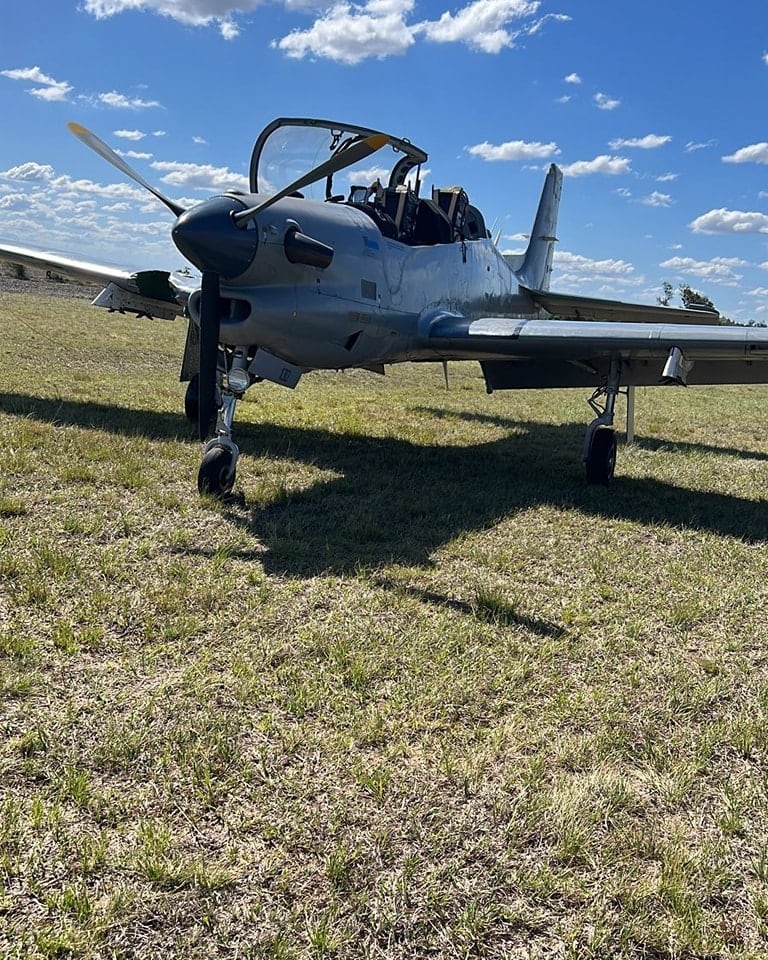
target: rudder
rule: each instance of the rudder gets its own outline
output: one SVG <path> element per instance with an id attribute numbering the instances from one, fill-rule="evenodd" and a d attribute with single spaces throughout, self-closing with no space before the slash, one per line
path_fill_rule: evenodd
<path id="1" fill-rule="evenodd" d="M 558 211 L 562 189 L 563 173 L 556 164 L 551 164 L 545 181 L 530 238 L 528 246 L 523 256 L 519 267 L 515 272 L 521 284 L 529 289 L 545 291 L 549 290 L 552 267 Z"/>

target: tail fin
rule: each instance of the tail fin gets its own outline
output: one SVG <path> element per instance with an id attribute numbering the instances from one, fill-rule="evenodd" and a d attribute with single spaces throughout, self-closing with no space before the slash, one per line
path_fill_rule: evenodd
<path id="1" fill-rule="evenodd" d="M 547 291 L 550 284 L 558 210 L 562 188 L 563 173 L 556 165 L 551 164 L 544 185 L 528 246 L 517 266 L 513 267 L 520 283 L 529 289 Z"/>

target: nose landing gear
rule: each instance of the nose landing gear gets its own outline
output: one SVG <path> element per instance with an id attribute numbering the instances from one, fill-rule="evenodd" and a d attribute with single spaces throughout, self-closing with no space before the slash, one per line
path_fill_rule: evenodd
<path id="1" fill-rule="evenodd" d="M 232 491 L 235 482 L 237 461 L 239 457 L 239 450 L 231 437 L 231 429 L 238 397 L 230 389 L 222 390 L 221 400 L 214 437 L 206 444 L 203 459 L 198 474 L 198 489 L 201 494 L 206 494 L 216 497 L 224 497 Z"/>
<path id="2" fill-rule="evenodd" d="M 229 367 L 227 371 L 227 358 L 221 355 L 216 377 L 217 383 L 216 396 L 218 400 L 218 411 L 213 436 L 205 445 L 203 458 L 198 474 L 198 489 L 200 493 L 216 497 L 224 497 L 231 493 L 235 483 L 239 450 L 232 438 L 232 427 L 237 403 L 256 379 L 248 371 L 249 356 L 244 349 L 237 349 L 229 360 Z M 185 397 L 185 413 L 190 420 L 196 421 L 199 413 L 199 377 L 196 373 L 190 381 Z"/>

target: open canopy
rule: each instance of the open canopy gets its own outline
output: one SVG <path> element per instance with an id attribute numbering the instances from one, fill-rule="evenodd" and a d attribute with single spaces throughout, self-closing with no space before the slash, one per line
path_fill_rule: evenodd
<path id="1" fill-rule="evenodd" d="M 250 188 L 252 193 L 274 193 L 355 143 L 382 132 L 370 128 L 326 120 L 303 118 L 278 118 L 270 123 L 257 138 L 251 158 L 250 173 Z M 346 194 L 351 184 L 369 182 L 371 168 L 386 169 L 387 175 L 380 178 L 383 184 L 393 188 L 403 183 L 409 171 L 427 160 L 427 154 L 409 142 L 384 133 L 389 145 L 359 169 L 353 166 L 336 175 L 340 182 L 334 185 L 323 179 L 301 190 L 306 197 L 325 200 L 331 191 Z"/>

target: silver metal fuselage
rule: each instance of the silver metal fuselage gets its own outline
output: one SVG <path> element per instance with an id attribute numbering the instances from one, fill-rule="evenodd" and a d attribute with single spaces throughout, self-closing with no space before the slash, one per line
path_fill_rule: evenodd
<path id="1" fill-rule="evenodd" d="M 221 342 L 235 346 L 257 346 L 303 368 L 337 368 L 435 358 L 423 337 L 427 335 L 432 311 L 445 315 L 453 311 L 465 317 L 532 316 L 538 312 L 529 297 L 519 290 L 517 278 L 490 238 L 426 246 L 412 246 L 384 237 L 368 214 L 345 204 L 286 197 L 257 217 L 258 248 L 246 271 L 221 286 L 222 305 L 227 307 L 221 318 Z M 287 232 L 297 230 L 333 248 L 333 260 L 326 270 L 286 261 L 284 243 Z M 259 203 L 258 195 L 239 198 L 245 205 Z"/>

